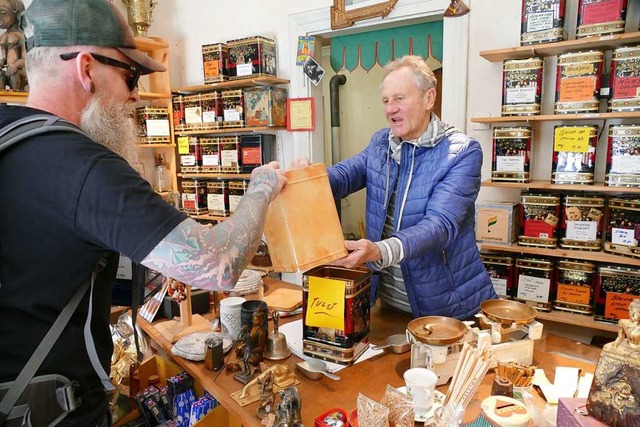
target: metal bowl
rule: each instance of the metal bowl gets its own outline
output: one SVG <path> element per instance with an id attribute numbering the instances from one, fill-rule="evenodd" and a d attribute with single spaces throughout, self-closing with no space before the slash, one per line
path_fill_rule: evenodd
<path id="1" fill-rule="evenodd" d="M 439 316 L 427 316 L 414 319 L 410 322 L 407 327 L 410 333 L 419 341 L 425 344 L 432 345 L 447 345 L 455 343 L 461 340 L 468 331 L 467 326 L 461 321 L 454 318 Z"/>
<path id="2" fill-rule="evenodd" d="M 526 304 L 511 300 L 497 299 L 483 301 L 480 306 L 481 311 L 488 319 L 501 324 L 510 325 L 515 322 L 518 325 L 525 325 L 531 322 L 537 317 L 538 313 L 536 309 Z"/>
<path id="3" fill-rule="evenodd" d="M 301 371 L 304 375 L 310 379 L 314 380 L 318 380 L 323 377 L 323 373 L 315 370 L 311 370 L 311 366 L 307 365 L 306 361 L 302 361 L 297 363 L 296 364 L 297 369 Z"/>
<path id="4" fill-rule="evenodd" d="M 387 344 L 382 345 L 378 346 L 373 346 L 372 349 L 376 350 L 388 348 L 392 353 L 401 354 L 406 352 L 410 350 L 411 344 L 407 338 L 406 334 L 396 334 L 390 335 L 387 339 Z"/>

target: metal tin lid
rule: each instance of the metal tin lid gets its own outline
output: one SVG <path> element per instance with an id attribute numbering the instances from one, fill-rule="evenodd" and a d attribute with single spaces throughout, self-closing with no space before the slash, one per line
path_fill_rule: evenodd
<path id="1" fill-rule="evenodd" d="M 512 59 L 504 60 L 503 65 L 503 71 L 512 71 L 528 69 L 539 69 L 543 67 L 544 60 L 539 57 L 531 57 L 533 58 L 521 59 Z"/>
<path id="2" fill-rule="evenodd" d="M 557 262 L 557 268 L 561 270 L 578 270 L 593 273 L 596 271 L 596 264 L 592 262 L 586 261 L 572 260 L 566 259 L 562 259 Z"/>
<path id="3" fill-rule="evenodd" d="M 606 265 L 598 267 L 598 272 L 600 276 L 617 277 L 627 277 L 635 279 L 640 279 L 640 270 L 632 268 L 619 266 L 614 266 Z"/>
<path id="4" fill-rule="evenodd" d="M 553 206 L 555 205 L 559 205 L 560 201 L 560 195 L 549 195 L 537 194 L 523 193 L 521 196 L 521 202 L 527 204 L 536 204 Z"/>
<path id="5" fill-rule="evenodd" d="M 640 53 L 640 46 L 622 46 L 613 50 L 612 55 L 612 60 L 618 60 L 631 59 L 636 60 L 640 59 L 639 57 Z"/>
<path id="6" fill-rule="evenodd" d="M 548 271 L 552 269 L 554 265 L 554 261 L 550 259 L 528 258 L 518 258 L 516 261 L 516 267 L 542 270 L 546 270 Z"/>
<path id="7" fill-rule="evenodd" d="M 600 50 L 589 50 L 587 51 L 571 52 L 558 55 L 558 66 L 569 66 L 573 64 L 579 63 L 602 62 L 604 58 L 604 52 Z"/>
<path id="8" fill-rule="evenodd" d="M 532 126 L 518 126 L 514 127 L 494 127 L 494 138 L 530 138 L 532 133 Z"/>
<path id="9" fill-rule="evenodd" d="M 626 124 L 613 124 L 609 126 L 609 137 L 636 137 L 640 136 L 640 125 Z"/>
<path id="10" fill-rule="evenodd" d="M 203 145 L 218 145 L 219 143 L 219 138 L 215 137 L 212 138 L 210 137 L 206 138 L 200 138 L 200 144 Z"/>
<path id="11" fill-rule="evenodd" d="M 610 198 L 608 205 L 611 208 L 621 209 L 634 210 L 640 210 L 640 198 L 632 198 L 634 199 L 628 198 L 629 199 L 621 198 Z"/>
<path id="12" fill-rule="evenodd" d="M 515 265 L 513 257 L 504 255 L 492 254 L 481 253 L 480 256 L 483 263 L 492 264 L 511 266 Z"/>
<path id="13" fill-rule="evenodd" d="M 594 195 L 578 195 L 566 194 L 564 197 L 564 205 L 586 206 L 603 207 L 606 199 L 602 196 Z"/>
<path id="14" fill-rule="evenodd" d="M 223 98 L 238 97 L 242 97 L 243 95 L 243 91 L 242 89 L 239 89 L 235 90 L 225 90 L 221 92 L 222 99 Z"/>

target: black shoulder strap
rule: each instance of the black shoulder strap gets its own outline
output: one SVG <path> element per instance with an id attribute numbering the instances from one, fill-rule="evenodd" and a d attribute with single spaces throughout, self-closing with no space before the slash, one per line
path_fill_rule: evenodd
<path id="1" fill-rule="evenodd" d="M 76 133 L 86 135 L 81 129 L 70 123 L 56 116 L 47 114 L 40 114 L 26 117 L 13 122 L 0 130 L 0 151 L 8 148 L 16 143 L 29 137 L 49 132 L 54 132 L 63 131 Z"/>

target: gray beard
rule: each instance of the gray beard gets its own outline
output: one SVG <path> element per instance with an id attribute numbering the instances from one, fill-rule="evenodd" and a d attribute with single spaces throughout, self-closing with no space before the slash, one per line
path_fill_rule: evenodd
<path id="1" fill-rule="evenodd" d="M 136 126 L 132 121 L 130 117 L 130 110 L 131 106 L 127 104 L 119 104 L 108 99 L 103 92 L 98 91 L 91 99 L 81 114 L 80 123 L 80 127 L 84 131 L 93 139 L 113 152 L 125 159 L 131 165 L 138 163 L 138 151 L 135 145 L 139 139 L 139 134 Z"/>

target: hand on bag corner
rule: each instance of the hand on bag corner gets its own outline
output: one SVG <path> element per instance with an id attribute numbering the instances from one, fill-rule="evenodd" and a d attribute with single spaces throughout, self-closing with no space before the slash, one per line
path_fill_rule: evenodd
<path id="1" fill-rule="evenodd" d="M 287 182 L 287 179 L 282 170 L 281 170 L 277 161 L 273 161 L 265 165 L 259 167 L 253 170 L 251 176 L 251 184 L 258 186 L 264 185 L 268 186 L 271 190 L 270 202 L 274 200 Z"/>
<path id="2" fill-rule="evenodd" d="M 370 261 L 374 261 L 382 259 L 382 255 L 377 245 L 370 241 L 365 239 L 361 239 L 356 241 L 348 240 L 345 241 L 345 247 L 351 252 L 345 257 L 337 260 L 332 263 L 333 265 L 351 268 L 355 267 Z"/>
<path id="3" fill-rule="evenodd" d="M 295 159 L 294 159 L 290 166 L 288 170 L 300 169 L 301 168 L 307 167 L 311 165 L 311 161 L 306 157 L 299 157 Z"/>

